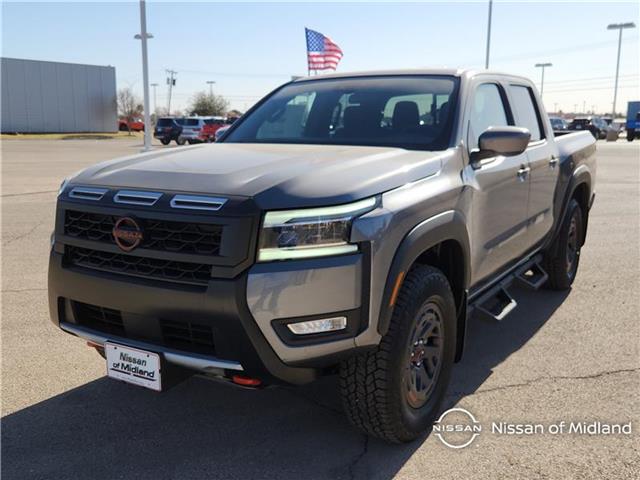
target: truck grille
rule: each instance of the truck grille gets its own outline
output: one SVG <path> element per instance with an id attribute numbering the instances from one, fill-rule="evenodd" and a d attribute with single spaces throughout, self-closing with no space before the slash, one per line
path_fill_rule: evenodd
<path id="1" fill-rule="evenodd" d="M 144 239 L 138 247 L 158 251 L 214 256 L 219 256 L 223 229 L 222 225 L 198 223 L 177 222 L 151 219 L 140 219 L 144 229 Z M 112 232 L 118 217 L 114 215 L 66 210 L 64 222 L 64 233 L 70 237 L 100 242 L 114 244 L 114 240 Z"/>
<path id="2" fill-rule="evenodd" d="M 101 333 L 109 334 L 125 338 L 132 338 L 154 344 L 158 344 L 173 349 L 211 355 L 216 353 L 212 328 L 208 326 L 194 323 L 160 319 L 148 317 L 148 321 L 160 326 L 161 338 L 151 335 L 128 335 L 126 317 L 120 311 L 74 301 L 72 303 L 76 323 Z M 148 332 L 155 332 L 156 328 L 150 325 Z"/>
<path id="3" fill-rule="evenodd" d="M 165 346 L 181 350 L 200 351 L 207 353 L 215 353 L 215 349 L 212 329 L 209 326 L 196 324 L 188 322 L 181 322 L 165 320 L 161 320 L 160 323 Z"/>
<path id="4" fill-rule="evenodd" d="M 167 281 L 201 285 L 206 285 L 211 276 L 211 265 L 205 264 L 156 259 L 152 258 L 114 253 L 78 247 L 67 245 L 65 249 L 65 261 L 72 265 L 111 272 L 150 278 Z"/>
<path id="5" fill-rule="evenodd" d="M 125 334 L 123 320 L 120 312 L 112 309 L 100 307 L 79 302 L 73 302 L 74 306 L 74 313 L 78 322 L 87 327 L 98 331 L 104 333 L 122 336 Z"/>

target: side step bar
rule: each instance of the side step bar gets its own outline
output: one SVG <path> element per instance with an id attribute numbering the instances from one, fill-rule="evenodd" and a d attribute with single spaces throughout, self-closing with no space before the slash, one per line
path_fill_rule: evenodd
<path id="1" fill-rule="evenodd" d="M 482 317 L 487 320 L 501 321 L 510 313 L 514 310 L 517 305 L 517 303 L 507 290 L 507 286 L 500 285 L 490 291 L 478 300 L 474 307 L 475 311 Z"/>
<path id="2" fill-rule="evenodd" d="M 516 300 L 511 296 L 508 289 L 515 279 L 522 285 L 530 289 L 535 290 L 539 289 L 548 279 L 548 275 L 541 265 L 542 256 L 538 254 L 502 277 L 496 284 L 470 303 L 470 311 L 487 320 L 501 321 L 516 308 L 517 304 Z"/>
<path id="3" fill-rule="evenodd" d="M 549 277 L 546 271 L 541 266 L 539 261 L 536 261 L 530 265 L 526 265 L 517 270 L 514 278 L 519 281 L 520 284 L 527 288 L 534 290 L 538 290 L 541 286 L 545 284 Z"/>

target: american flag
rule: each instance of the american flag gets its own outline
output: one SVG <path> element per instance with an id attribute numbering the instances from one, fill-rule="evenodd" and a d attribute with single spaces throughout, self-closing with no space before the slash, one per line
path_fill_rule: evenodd
<path id="1" fill-rule="evenodd" d="M 308 65 L 308 70 L 336 70 L 338 64 L 343 55 L 342 51 L 339 46 L 330 40 L 329 38 L 318 32 L 305 28 L 307 45 Z"/>

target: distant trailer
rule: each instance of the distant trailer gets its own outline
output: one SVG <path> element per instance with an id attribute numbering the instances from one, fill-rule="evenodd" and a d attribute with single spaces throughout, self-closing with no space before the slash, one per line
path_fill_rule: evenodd
<path id="1" fill-rule="evenodd" d="M 3 57 L 0 64 L 1 76 L 1 119 L 0 132 L 5 133 L 54 133 L 77 132 L 114 132 L 118 129 L 115 68 L 110 66 L 101 66 L 17 59 Z"/>

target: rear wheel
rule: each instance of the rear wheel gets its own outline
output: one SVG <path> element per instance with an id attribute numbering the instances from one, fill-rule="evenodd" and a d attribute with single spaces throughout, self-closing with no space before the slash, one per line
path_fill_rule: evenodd
<path id="1" fill-rule="evenodd" d="M 351 422 L 366 433 L 394 443 L 408 442 L 428 432 L 436 419 L 448 385 L 454 359 L 456 332 L 456 312 L 454 299 L 447 279 L 440 270 L 427 266 L 417 266 L 411 270 L 404 281 L 395 306 L 388 332 L 382 339 L 376 350 L 354 356 L 342 362 L 340 369 L 340 388 L 346 414 Z"/>
<path id="2" fill-rule="evenodd" d="M 547 254 L 544 262 L 549 276 L 547 286 L 552 289 L 563 290 L 570 288 L 576 276 L 580 258 L 580 252 L 584 237 L 582 209 L 576 200 L 572 198 L 566 216 L 557 238 Z"/>
<path id="3" fill-rule="evenodd" d="M 176 143 L 181 146 L 185 144 L 185 139 L 181 138 L 177 138 L 179 139 L 176 139 Z"/>

